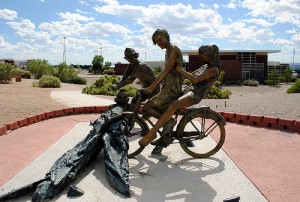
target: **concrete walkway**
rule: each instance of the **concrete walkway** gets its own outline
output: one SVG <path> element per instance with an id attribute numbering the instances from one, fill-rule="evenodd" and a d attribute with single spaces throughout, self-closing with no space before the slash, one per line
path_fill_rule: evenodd
<path id="1" fill-rule="evenodd" d="M 281 131 L 228 123 L 226 127 L 227 136 L 223 149 L 209 159 L 195 159 L 185 154 L 178 144 L 172 145 L 163 151 L 163 155 L 154 157 L 150 154 L 153 147 L 149 146 L 135 159 L 129 159 L 130 171 L 130 180 L 132 197 L 128 200 L 110 187 L 106 177 L 102 152 L 95 162 L 80 173 L 73 183 L 85 191 L 85 195 L 75 199 L 68 199 L 66 195 L 69 187 L 52 201 L 183 201 L 219 201 L 232 196 L 240 196 L 242 201 L 297 201 L 299 197 L 300 177 L 298 170 L 300 163 L 298 156 L 300 137 L 297 133 L 289 133 Z M 86 136 L 91 128 L 88 121 L 98 119 L 98 115 L 76 115 L 51 119 L 18 129 L 6 135 L 0 137 L 0 159 L 1 163 L 0 170 L 0 195 L 17 188 L 43 178 L 55 161 L 63 154 Z M 112 101 L 88 95 L 81 94 L 76 91 L 55 91 L 51 93 L 52 98 L 69 106 L 88 106 L 101 105 Z M 32 196 L 28 195 L 17 201 L 30 201 Z"/>

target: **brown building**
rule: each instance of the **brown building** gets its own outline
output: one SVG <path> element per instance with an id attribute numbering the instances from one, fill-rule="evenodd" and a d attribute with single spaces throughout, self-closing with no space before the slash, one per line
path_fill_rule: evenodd
<path id="1" fill-rule="evenodd" d="M 225 72 L 224 81 L 243 81 L 249 79 L 253 79 L 258 81 L 262 83 L 266 78 L 268 71 L 268 54 L 273 53 L 279 53 L 281 50 L 224 50 L 220 52 L 220 57 L 222 64 L 220 70 Z M 184 50 L 182 52 L 184 56 L 188 56 L 189 60 L 186 66 L 187 71 L 192 71 L 203 65 L 198 56 L 197 50 Z"/>

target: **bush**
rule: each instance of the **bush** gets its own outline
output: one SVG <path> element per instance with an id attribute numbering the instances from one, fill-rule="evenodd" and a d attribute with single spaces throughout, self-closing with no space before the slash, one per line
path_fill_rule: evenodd
<path id="1" fill-rule="evenodd" d="M 38 86 L 40 87 L 49 88 L 59 88 L 61 84 L 61 80 L 60 82 L 59 78 L 53 76 L 45 75 L 43 76 L 42 76 L 38 82 Z"/>
<path id="2" fill-rule="evenodd" d="M 28 69 L 31 73 L 35 79 L 39 79 L 44 75 L 51 75 L 53 67 L 49 64 L 47 60 L 42 60 L 38 59 L 36 60 L 30 61 L 28 64 Z"/>
<path id="3" fill-rule="evenodd" d="M 74 76 L 76 77 L 72 78 L 72 82 L 70 83 L 77 84 L 86 84 L 87 82 L 88 81 L 84 78 L 78 76 Z"/>
<path id="4" fill-rule="evenodd" d="M 153 70 L 157 75 L 158 77 L 162 71 L 162 68 L 159 66 L 155 67 L 154 66 Z"/>
<path id="5" fill-rule="evenodd" d="M 10 64 L 0 64 L 0 81 L 9 81 L 14 77 L 13 72 L 14 66 Z"/>
<path id="6" fill-rule="evenodd" d="M 115 70 L 112 68 L 106 68 L 108 69 L 104 69 L 102 73 L 102 74 L 106 75 L 104 74 L 110 75 L 114 75 L 115 74 Z"/>
<path id="7" fill-rule="evenodd" d="M 135 96 L 138 89 L 136 89 L 138 88 L 132 85 L 127 85 L 121 88 L 122 90 L 123 88 L 129 97 L 134 97 Z"/>
<path id="8" fill-rule="evenodd" d="M 229 90 L 223 90 L 219 88 L 214 85 L 213 85 L 209 91 L 206 97 L 208 99 L 228 99 L 231 94 L 231 91 Z"/>
<path id="9" fill-rule="evenodd" d="M 120 77 L 116 75 L 105 75 L 96 80 L 94 84 L 91 85 L 84 88 L 83 88 L 82 92 L 87 94 L 91 94 L 95 95 L 97 94 L 104 95 L 108 95 L 113 96 L 117 95 L 117 91 L 112 90 L 112 88 L 120 79 Z M 124 89 L 128 96 L 134 96 L 136 93 L 137 89 L 135 86 L 131 85 L 128 85 L 120 89 Z"/>
<path id="10" fill-rule="evenodd" d="M 246 86 L 258 86 L 259 84 L 259 82 L 255 80 L 251 79 L 247 79 L 249 80 L 246 80 L 242 83 Z"/>
<path id="11" fill-rule="evenodd" d="M 27 71 L 19 68 L 15 68 L 14 70 L 13 68 L 13 74 L 16 78 L 17 76 L 22 78 L 29 79 L 31 78 L 31 74 L 30 71 Z"/>
<path id="12" fill-rule="evenodd" d="M 300 79 L 297 79 L 295 83 L 289 88 L 287 89 L 287 93 L 300 93 Z"/>

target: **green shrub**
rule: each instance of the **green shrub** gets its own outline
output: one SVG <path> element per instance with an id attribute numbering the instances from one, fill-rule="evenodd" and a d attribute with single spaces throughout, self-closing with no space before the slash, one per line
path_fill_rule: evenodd
<path id="1" fill-rule="evenodd" d="M 134 97 L 135 96 L 138 89 L 136 89 L 138 88 L 132 85 L 127 85 L 121 88 L 122 90 L 123 88 L 129 97 Z"/>
<path id="2" fill-rule="evenodd" d="M 220 71 L 219 76 L 217 80 L 221 82 L 223 82 L 224 77 L 225 75 L 225 71 Z"/>
<path id="3" fill-rule="evenodd" d="M 107 68 L 103 70 L 102 73 L 102 74 L 113 75 L 115 74 L 115 70 L 112 68 Z"/>
<path id="4" fill-rule="evenodd" d="M 14 68 L 13 70 L 13 74 L 16 78 L 18 76 L 22 78 L 29 79 L 31 78 L 31 74 L 30 71 L 28 71 L 18 68 Z"/>
<path id="5" fill-rule="evenodd" d="M 49 64 L 47 60 L 36 59 L 38 60 L 33 60 L 28 63 L 28 69 L 31 73 L 35 79 L 39 79 L 44 75 L 51 75 L 53 67 Z"/>
<path id="6" fill-rule="evenodd" d="M 116 95 L 117 91 L 113 91 L 112 88 L 120 79 L 120 77 L 116 75 L 104 75 L 95 81 L 95 83 L 91 85 L 84 88 L 82 92 L 88 94 L 94 94 L 111 95 Z"/>
<path id="7" fill-rule="evenodd" d="M 231 94 L 231 91 L 229 90 L 223 90 L 219 88 L 214 85 L 213 85 L 209 91 L 206 97 L 208 99 L 228 99 Z"/>
<path id="8" fill-rule="evenodd" d="M 72 82 L 70 83 L 77 84 L 86 84 L 87 82 L 87 80 L 85 78 L 81 77 L 80 77 L 76 75 L 73 79 L 72 77 Z"/>
<path id="9" fill-rule="evenodd" d="M 52 76 L 47 75 L 43 75 L 38 82 L 38 86 L 40 87 L 49 88 L 59 88 L 61 84 L 61 80 L 60 82 L 59 78 Z"/>
<path id="10" fill-rule="evenodd" d="M 93 94 L 93 95 L 97 94 L 114 96 L 117 95 L 117 91 L 112 90 L 112 88 L 120 79 L 120 77 L 116 75 L 104 75 L 97 80 L 91 85 L 84 88 L 83 88 L 82 92 L 88 94 Z M 125 89 L 125 91 L 128 95 L 129 96 L 134 96 L 136 93 L 137 89 L 135 86 L 131 85 L 128 85 L 124 87 L 121 89 Z"/>
<path id="11" fill-rule="evenodd" d="M 154 66 L 153 70 L 157 75 L 158 77 L 162 71 L 162 68 L 159 66 L 155 67 Z"/>
<path id="12" fill-rule="evenodd" d="M 246 86 L 258 86 L 259 84 L 259 82 L 255 80 L 251 79 L 247 79 L 249 80 L 246 80 L 242 83 Z"/>
<path id="13" fill-rule="evenodd" d="M 293 85 L 289 88 L 287 89 L 287 93 L 300 93 L 300 79 L 297 79 Z"/>
<path id="14" fill-rule="evenodd" d="M 0 81 L 9 81 L 14 77 L 13 72 L 14 66 L 10 64 L 0 64 Z"/>
<path id="15" fill-rule="evenodd" d="M 222 85 L 222 82 L 218 80 L 214 82 L 214 84 L 217 88 L 218 87 Z"/>

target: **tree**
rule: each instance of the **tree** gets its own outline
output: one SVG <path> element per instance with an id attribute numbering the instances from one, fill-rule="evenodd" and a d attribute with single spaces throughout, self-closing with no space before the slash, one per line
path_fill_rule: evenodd
<path id="1" fill-rule="evenodd" d="M 93 60 L 92 63 L 93 66 L 92 67 L 93 73 L 97 73 L 95 74 L 101 73 L 101 70 L 103 66 L 104 60 L 104 58 L 100 55 L 95 55 Z"/>
<path id="2" fill-rule="evenodd" d="M 287 67 L 283 73 L 282 77 L 282 81 L 285 82 L 291 82 L 293 79 L 293 70 L 289 67 Z"/>
<path id="3" fill-rule="evenodd" d="M 274 86 L 278 85 L 280 81 L 279 78 L 279 74 L 276 69 L 275 67 L 269 74 L 268 72 L 267 78 L 268 79 L 264 81 L 266 84 Z"/>
<path id="4" fill-rule="evenodd" d="M 53 67 L 49 64 L 47 60 L 36 59 L 38 60 L 33 60 L 28 63 L 28 70 L 31 72 L 35 79 L 39 79 L 44 75 L 51 75 Z"/>
<path id="5" fill-rule="evenodd" d="M 111 62 L 107 61 L 105 63 L 105 67 L 109 67 L 113 64 Z"/>

